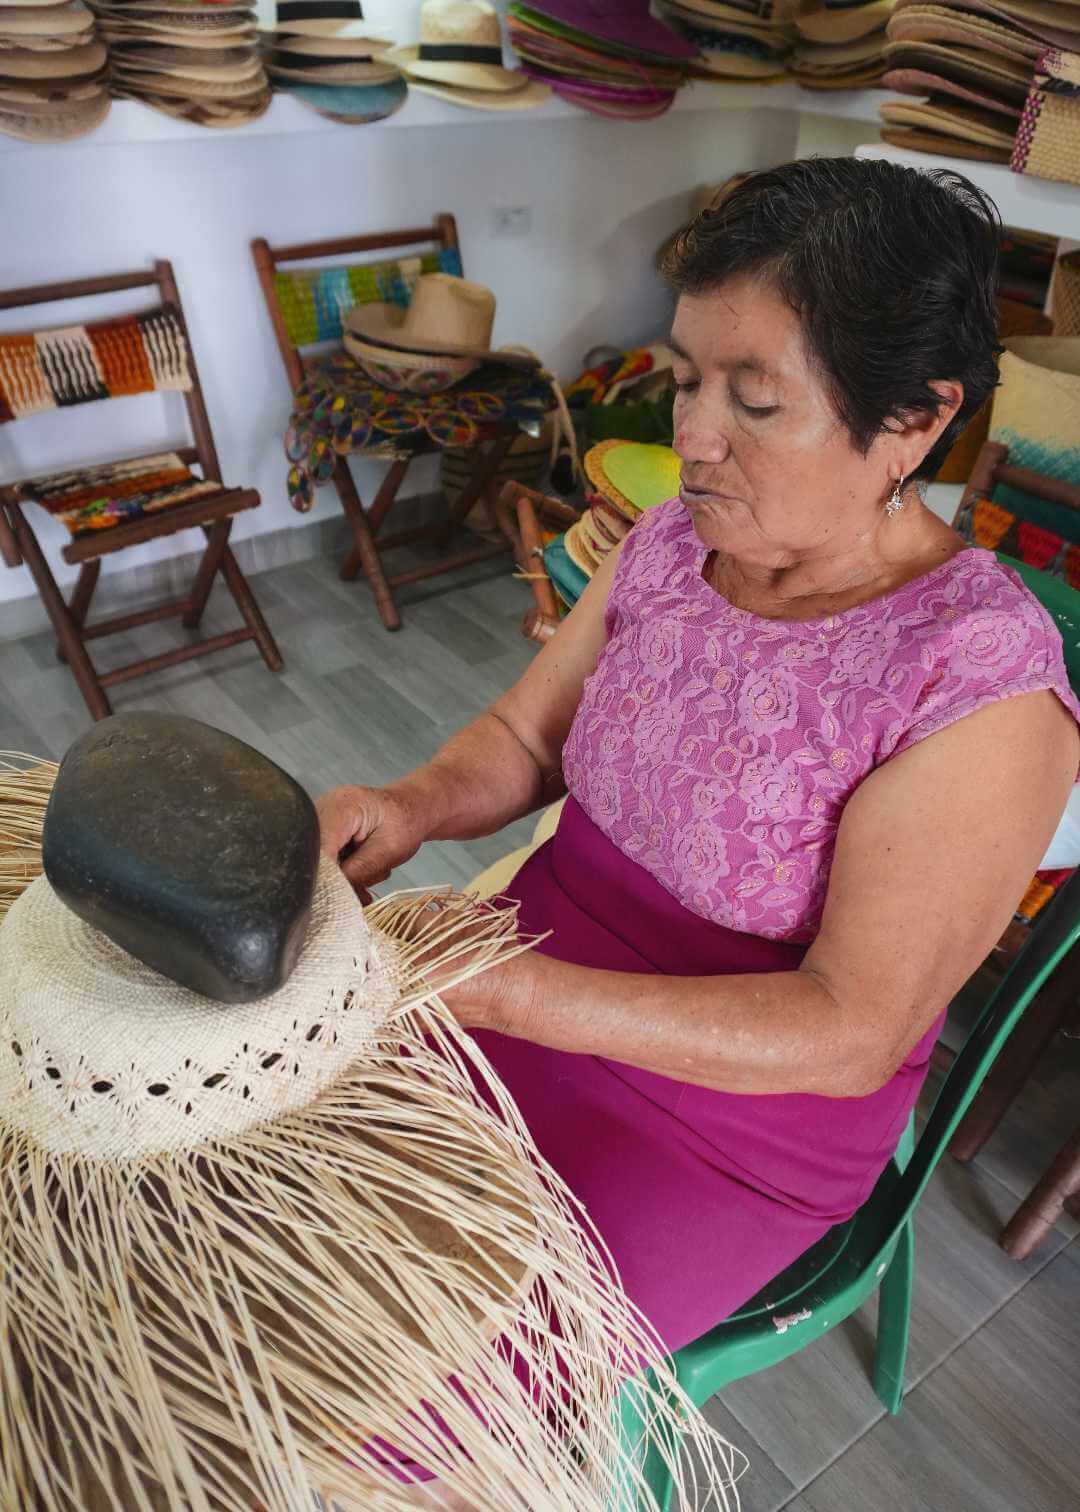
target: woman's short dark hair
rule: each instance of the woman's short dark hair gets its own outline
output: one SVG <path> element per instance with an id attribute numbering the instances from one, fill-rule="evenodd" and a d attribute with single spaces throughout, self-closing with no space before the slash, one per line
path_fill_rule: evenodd
<path id="1" fill-rule="evenodd" d="M 913 476 L 932 479 L 956 437 L 998 383 L 995 297 L 1001 224 L 994 202 L 959 173 L 942 169 L 926 171 L 875 160 L 812 157 L 745 177 L 677 237 L 664 255 L 661 272 L 678 293 L 703 294 L 738 276 L 757 273 L 768 278 L 799 315 L 810 351 L 825 375 L 835 406 L 856 447 L 865 453 L 887 422 L 912 411 L 937 412 L 940 400 L 929 384 L 938 379 L 963 383 L 964 403 Z"/>

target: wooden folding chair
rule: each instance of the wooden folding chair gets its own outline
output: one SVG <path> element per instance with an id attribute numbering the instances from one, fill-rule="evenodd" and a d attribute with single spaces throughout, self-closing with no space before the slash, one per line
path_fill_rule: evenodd
<path id="1" fill-rule="evenodd" d="M 346 458 L 338 457 L 332 476 L 354 543 L 341 568 L 341 578 L 351 582 L 362 569 L 372 591 L 383 626 L 392 631 L 401 625 L 393 589 L 512 551 L 514 542 L 505 536 L 495 514 L 494 487 L 502 460 L 519 431 L 514 422 L 481 426 L 471 478 L 443 522 L 382 535 L 381 531 L 414 456 L 443 449 L 427 438 L 409 442 L 409 456 L 393 459 L 370 507 L 363 505 Z M 432 225 L 311 243 L 272 247 L 262 237 L 251 242 L 253 258 L 288 377 L 294 389 L 304 380 L 317 342 L 340 340 L 341 320 L 356 292 L 349 292 L 348 265 L 326 270 L 335 277 L 333 307 L 323 301 L 312 313 L 282 265 L 395 249 L 425 247 L 432 270 L 439 266 L 461 271 L 455 217 L 439 214 Z M 477 501 L 481 502 L 499 540 L 440 557 L 437 562 L 387 575 L 382 562 L 382 553 L 403 545 L 431 541 L 444 548 Z M 374 292 L 382 275 L 394 277 L 396 262 L 364 264 Z M 294 270 L 294 277 L 303 278 L 305 270 Z M 388 405 L 397 397 L 387 390 Z"/>
<path id="2" fill-rule="evenodd" d="M 28 566 L 56 634 L 58 657 L 68 662 L 93 718 L 100 719 L 112 713 L 106 687 L 253 639 L 271 670 L 281 670 L 282 658 L 248 584 L 228 544 L 233 515 L 260 504 L 256 490 L 225 488 L 171 263 L 159 260 L 151 270 L 0 292 L 0 309 L 7 310 L 131 289 L 155 288 L 160 302 L 133 315 L 84 325 L 0 336 L 0 422 L 14 422 L 38 411 L 136 393 L 170 389 L 183 393 L 193 443 L 172 450 L 0 486 L 0 553 L 9 567 Z M 208 541 L 187 596 L 155 607 L 86 624 L 103 556 L 195 526 L 202 527 Z M 199 626 L 215 578 L 220 572 L 240 612 L 244 626 L 99 674 L 86 650 L 88 641 L 178 615 L 187 630 Z M 70 601 L 64 599 L 23 508 L 31 500 L 63 518 L 73 538 L 63 551 L 64 560 L 81 566 Z"/>

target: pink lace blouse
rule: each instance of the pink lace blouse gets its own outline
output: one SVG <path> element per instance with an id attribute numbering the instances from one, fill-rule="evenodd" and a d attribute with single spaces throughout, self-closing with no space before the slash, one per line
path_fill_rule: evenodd
<path id="1" fill-rule="evenodd" d="M 889 757 L 996 699 L 1051 688 L 1080 721 L 1080 708 L 1069 687 L 1057 627 L 1017 577 L 985 549 L 971 548 L 886 596 L 822 619 L 800 622 L 770 620 L 734 607 L 707 585 L 701 574 L 707 553 L 680 501 L 673 500 L 649 512 L 625 541 L 607 607 L 608 642 L 585 688 L 562 758 L 568 790 L 603 833 L 695 914 L 733 929 L 791 943 L 809 943 L 819 927 L 839 820 L 846 801 L 865 776 Z"/>

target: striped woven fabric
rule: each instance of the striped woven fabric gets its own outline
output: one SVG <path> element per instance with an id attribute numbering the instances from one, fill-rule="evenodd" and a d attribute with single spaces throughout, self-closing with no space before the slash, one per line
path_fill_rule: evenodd
<path id="1" fill-rule="evenodd" d="M 197 478 L 175 453 L 165 453 L 74 470 L 24 481 L 17 486 L 19 498 L 38 503 L 64 524 L 73 537 L 125 524 L 197 498 L 222 492 L 222 484 Z"/>
<path id="2" fill-rule="evenodd" d="M 407 306 L 416 280 L 423 274 L 439 272 L 462 277 L 460 253 L 454 248 L 420 256 L 386 261 L 279 272 L 275 276 L 276 295 L 291 344 L 298 348 L 324 341 L 333 341 L 342 339 L 344 317 L 357 304 L 381 302 Z"/>
<path id="3" fill-rule="evenodd" d="M 116 318 L 90 324 L 0 335 L 0 422 L 19 419 L 35 413 L 97 400 L 156 390 L 190 390 L 191 384 L 186 338 L 178 313 L 163 307 L 149 313 Z"/>
<path id="4" fill-rule="evenodd" d="M 1000 552 L 1066 581 L 1072 587 L 1080 589 L 1080 546 L 1053 531 L 1020 517 L 989 499 L 979 498 L 962 510 L 957 520 L 957 530 L 974 545 Z M 1080 536 L 1080 518 L 1075 532 Z"/>

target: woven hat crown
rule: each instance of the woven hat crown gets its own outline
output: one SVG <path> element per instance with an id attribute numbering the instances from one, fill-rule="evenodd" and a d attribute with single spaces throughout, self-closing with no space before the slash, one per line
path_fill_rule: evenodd
<path id="1" fill-rule="evenodd" d="M 162 977 L 81 920 L 60 901 L 45 877 L 39 877 L 13 905 L 0 928 L 0 1121 L 55 1153 L 110 1160 L 191 1148 L 213 1139 L 228 1138 L 308 1105 L 364 1054 L 399 999 L 394 948 L 371 929 L 351 888 L 338 869 L 324 860 L 320 865 L 307 940 L 295 971 L 282 989 L 253 1003 L 222 1005 Z"/>
<path id="2" fill-rule="evenodd" d="M 498 14 L 488 0 L 426 0 L 421 9 L 420 28 L 420 45 L 467 44 L 501 48 L 502 40 Z"/>

